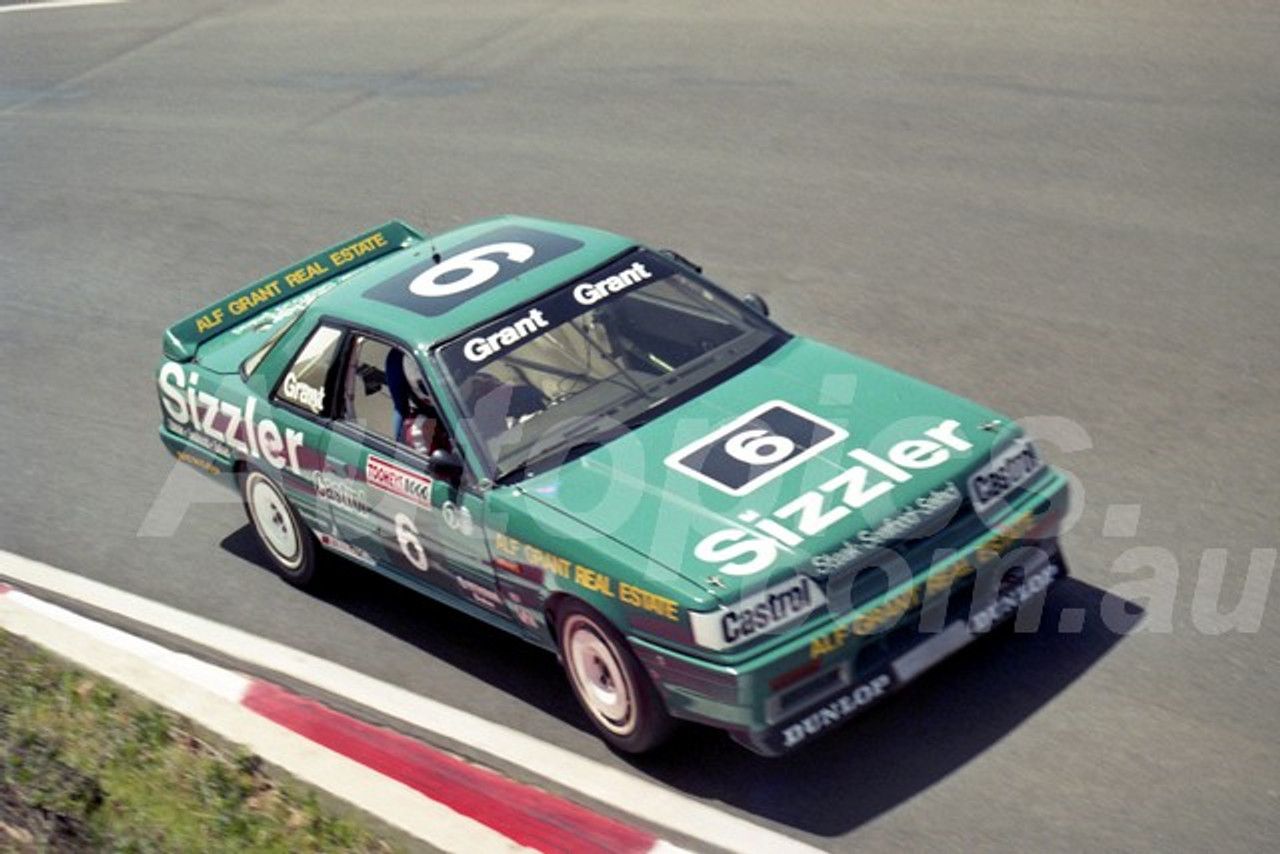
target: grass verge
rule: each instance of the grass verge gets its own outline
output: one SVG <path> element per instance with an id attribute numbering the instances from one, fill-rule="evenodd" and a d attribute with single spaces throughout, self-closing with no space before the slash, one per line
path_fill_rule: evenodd
<path id="1" fill-rule="evenodd" d="M 352 815 L 341 813 L 306 786 L 267 769 L 256 755 L 219 742 L 176 714 L 136 697 L 100 676 L 83 672 L 18 637 L 0 630 L 0 852 L 191 852 L 195 854 L 222 852 L 365 852 L 385 854 L 399 850 Z"/>

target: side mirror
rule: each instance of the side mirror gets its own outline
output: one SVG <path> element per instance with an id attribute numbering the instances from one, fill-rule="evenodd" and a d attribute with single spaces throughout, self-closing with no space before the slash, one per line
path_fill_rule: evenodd
<path id="1" fill-rule="evenodd" d="M 431 474 L 445 481 L 456 484 L 461 477 L 463 467 L 463 463 L 459 455 L 454 451 L 442 449 L 437 449 L 431 453 L 428 462 L 428 468 Z"/>
<path id="2" fill-rule="evenodd" d="M 742 302 L 750 309 L 759 315 L 767 318 L 770 312 L 767 304 L 763 297 L 754 293 L 749 293 L 742 298 Z"/>

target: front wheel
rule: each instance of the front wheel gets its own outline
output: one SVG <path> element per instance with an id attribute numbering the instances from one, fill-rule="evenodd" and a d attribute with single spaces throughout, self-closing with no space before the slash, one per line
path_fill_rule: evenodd
<path id="1" fill-rule="evenodd" d="M 658 746 L 671 734 L 674 724 L 652 683 L 621 636 L 596 612 L 577 602 L 569 602 L 559 613 L 559 644 L 564 666 L 575 694 L 594 725 L 612 746 L 627 753 L 641 753 Z"/>
<path id="2" fill-rule="evenodd" d="M 315 582 L 317 571 L 317 559 L 314 537 L 301 521 L 277 485 L 262 472 L 251 470 L 242 477 L 242 495 L 247 515 L 274 569 L 287 582 L 298 587 L 305 587 Z"/>

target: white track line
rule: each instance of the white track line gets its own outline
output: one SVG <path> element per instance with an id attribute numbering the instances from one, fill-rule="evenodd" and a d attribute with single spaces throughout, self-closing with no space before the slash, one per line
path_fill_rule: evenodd
<path id="1" fill-rule="evenodd" d="M 31 11 L 39 11 L 87 6 L 120 4 L 127 0 L 45 0 L 41 2 L 21 3 L 15 5 L 6 5 L 0 6 L 0 13 Z"/>
<path id="2" fill-rule="evenodd" d="M 27 610 L 64 625 L 87 638 L 96 645 L 106 645 L 149 662 L 152 666 L 199 686 L 230 702 L 241 703 L 251 683 L 248 678 L 182 653 L 178 653 L 126 632 L 84 617 L 20 591 L 8 593 L 6 599 L 18 603 Z"/>
<path id="3" fill-rule="evenodd" d="M 437 848 L 458 854 L 506 854 L 526 850 L 504 835 L 354 761 L 270 721 L 239 704 L 250 681 L 241 676 L 81 616 L 16 590 L 0 596 L 0 627 L 98 673 L 236 743 L 246 747 L 270 763 Z"/>
<path id="4" fill-rule="evenodd" d="M 193 642 L 247 664 L 276 672 L 461 744 L 466 744 L 626 814 L 724 850 L 778 854 L 815 854 L 818 849 L 658 785 L 536 739 L 525 734 L 309 654 L 31 560 L 0 549 L 0 576 L 63 596 Z"/>

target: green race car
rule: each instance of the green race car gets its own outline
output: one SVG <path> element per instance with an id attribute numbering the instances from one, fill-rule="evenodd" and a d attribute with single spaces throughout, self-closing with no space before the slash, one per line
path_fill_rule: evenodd
<path id="1" fill-rule="evenodd" d="M 267 557 L 284 580 L 303 587 L 348 559 L 558 653 L 587 716 L 611 745 L 633 753 L 655 747 L 680 719 L 716 726 L 763 755 L 789 752 L 858 713 L 1025 606 L 1034 607 L 1065 569 L 1056 540 L 1067 505 L 1067 484 L 1016 425 L 969 401 L 778 327 L 758 297 L 734 298 L 710 282 L 688 260 L 600 230 L 507 216 L 428 237 L 397 221 L 344 241 L 203 309 L 168 329 L 157 375 L 163 444 L 177 457 L 238 489 Z"/>

